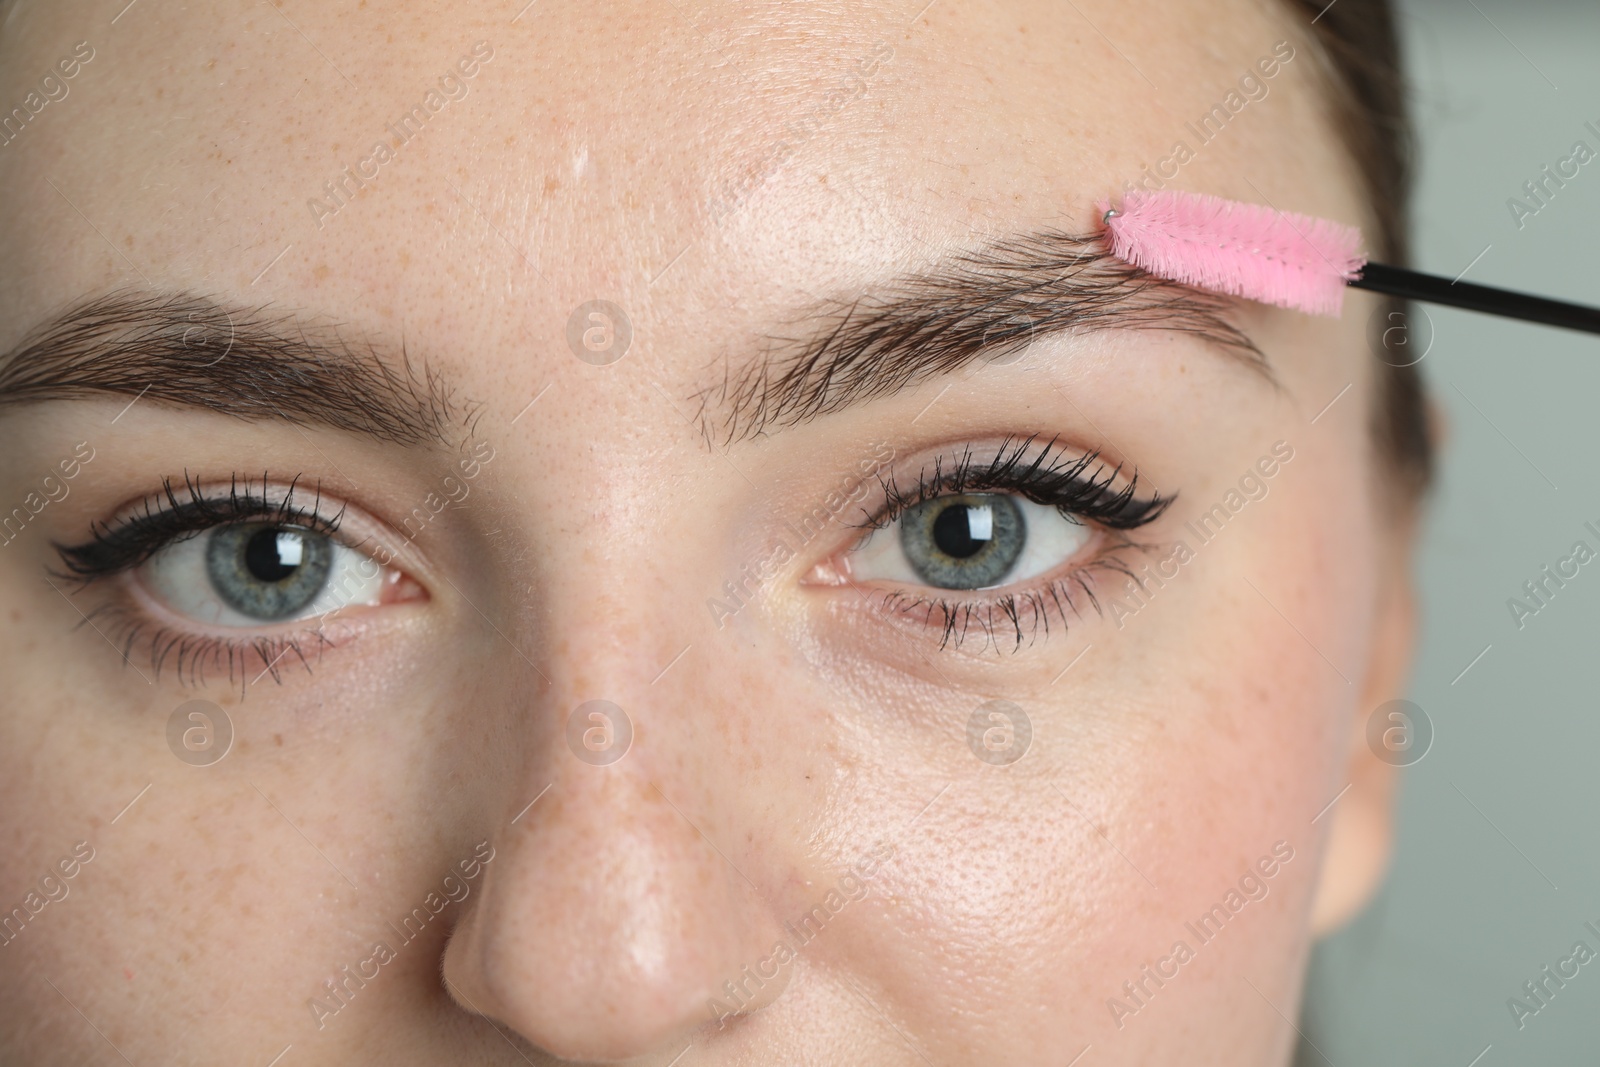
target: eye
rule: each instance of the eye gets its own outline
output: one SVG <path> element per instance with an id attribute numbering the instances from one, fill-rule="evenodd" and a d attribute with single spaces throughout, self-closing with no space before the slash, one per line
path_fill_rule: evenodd
<path id="1" fill-rule="evenodd" d="M 847 557 L 849 570 L 856 579 L 878 579 L 959 590 L 987 589 L 1029 579 L 1054 571 L 1081 553 L 1095 535 L 1093 529 L 1055 506 L 1039 504 L 1012 493 L 945 494 L 912 506 L 872 534 Z"/>
<path id="2" fill-rule="evenodd" d="M 381 603 L 388 571 L 369 556 L 313 529 L 286 523 L 250 522 L 217 526 L 157 549 L 135 571 L 149 590 L 174 611 L 200 623 L 221 626 L 253 626 L 320 616 L 346 606 L 375 605 Z"/>

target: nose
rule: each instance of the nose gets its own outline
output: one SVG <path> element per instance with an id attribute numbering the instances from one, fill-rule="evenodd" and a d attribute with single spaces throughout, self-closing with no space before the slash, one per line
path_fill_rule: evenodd
<path id="1" fill-rule="evenodd" d="M 481 890 L 453 934 L 444 958 L 444 979 L 463 1008 L 496 1019 L 548 1053 L 568 1060 L 607 1061 L 681 1052 L 695 1028 L 716 1020 L 717 1009 L 756 1011 L 780 993 L 789 969 L 770 980 L 748 981 L 749 965 L 767 954 L 781 932 L 759 892 L 715 841 L 719 835 L 741 840 L 708 788 L 665 769 L 638 751 L 604 766 L 573 759 L 558 740 L 556 780 L 546 795 L 494 841 L 498 854 L 486 866 Z"/>

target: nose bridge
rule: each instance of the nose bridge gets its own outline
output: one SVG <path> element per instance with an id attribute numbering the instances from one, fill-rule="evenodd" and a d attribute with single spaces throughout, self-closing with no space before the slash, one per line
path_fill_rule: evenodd
<path id="1" fill-rule="evenodd" d="M 666 499 L 639 485 L 644 504 L 605 500 L 572 510 L 561 523 L 531 587 L 537 613 L 531 654 L 544 677 L 540 702 L 543 716 L 556 719 L 567 751 L 582 764 L 628 763 L 625 773 L 687 774 L 709 783 L 721 754 L 705 747 L 718 734 L 705 729 L 727 704 L 726 673 L 710 669 L 731 651 L 710 624 L 705 602 L 718 569 L 716 549 L 683 528 L 684 521 L 669 514 Z"/>
<path id="2" fill-rule="evenodd" d="M 670 513 L 670 502 L 631 476 L 618 479 L 628 490 L 603 500 L 574 502 L 540 550 L 542 558 L 530 592 L 539 602 L 541 662 L 558 692 L 566 691 L 577 700 L 618 697 L 647 689 L 702 630 L 691 611 L 695 591 L 707 585 L 699 576 L 711 564 L 709 546 L 679 530 Z M 583 477 L 585 484 L 604 484 L 611 476 L 610 466 Z"/>
<path id="3" fill-rule="evenodd" d="M 568 394 L 584 396 L 584 404 L 569 411 L 550 398 L 541 414 L 547 432 L 560 432 L 568 443 L 556 448 L 544 444 L 516 460 L 534 482 L 553 489 L 517 507 L 528 539 L 520 546 L 538 653 L 531 653 L 552 682 L 547 692 L 570 707 L 587 699 L 611 699 L 631 711 L 630 702 L 650 700 L 687 670 L 703 672 L 711 659 L 725 658 L 729 648 L 710 603 L 728 599 L 727 582 L 741 578 L 741 524 L 712 520 L 739 511 L 751 495 L 751 487 L 682 436 L 689 428 L 648 375 L 607 379 L 604 389 L 589 381 L 561 382 Z M 580 380 L 586 367 L 575 361 L 566 373 Z M 614 431 L 597 437 L 596 423 Z"/>

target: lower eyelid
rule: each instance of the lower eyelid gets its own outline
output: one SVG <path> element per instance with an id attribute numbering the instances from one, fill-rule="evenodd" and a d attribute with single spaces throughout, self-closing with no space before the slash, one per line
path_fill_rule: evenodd
<path id="1" fill-rule="evenodd" d="M 1109 600 L 1124 581 L 1133 581 L 1132 556 L 1152 550 L 1155 546 L 1134 541 L 1117 532 L 1096 531 L 1101 541 L 1093 556 L 1041 582 L 1036 580 L 1015 589 L 1011 586 L 967 591 L 918 586 L 913 588 L 870 587 L 851 581 L 862 598 L 859 606 L 867 613 L 867 621 L 881 622 L 885 615 L 892 615 L 902 623 L 939 634 L 939 647 L 962 646 L 975 636 L 981 636 L 985 649 L 1014 650 L 1105 614 Z"/>
<path id="2" fill-rule="evenodd" d="M 280 683 L 290 669 L 311 670 L 328 651 L 342 650 L 352 643 L 382 636 L 370 631 L 375 607 L 427 599 L 427 593 L 403 571 L 392 569 L 377 604 L 323 615 L 243 626 L 211 625 L 181 616 L 146 589 L 134 570 L 114 575 L 106 588 L 107 602 L 87 609 L 86 616 L 105 639 L 122 652 L 126 663 L 155 682 L 170 670 L 184 687 L 203 687 L 216 683 L 246 686 L 270 679 Z"/>
<path id="3" fill-rule="evenodd" d="M 216 683 L 247 687 L 269 678 L 280 683 L 287 667 L 311 668 L 327 649 L 339 648 L 356 637 L 348 632 L 327 632 L 301 622 L 292 628 L 278 627 L 275 631 L 237 634 L 207 633 L 166 621 L 146 608 L 124 600 L 105 604 L 86 615 L 102 637 L 123 653 L 124 662 L 148 682 L 156 683 L 169 672 L 175 673 L 180 686 L 201 687 Z"/>

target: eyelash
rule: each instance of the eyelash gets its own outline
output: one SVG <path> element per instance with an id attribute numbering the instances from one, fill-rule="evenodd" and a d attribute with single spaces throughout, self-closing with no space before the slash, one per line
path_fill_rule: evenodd
<path id="1" fill-rule="evenodd" d="M 83 588 L 134 570 L 166 547 L 222 526 L 252 521 L 282 524 L 333 537 L 344 517 L 344 508 L 331 515 L 323 514 L 320 485 L 309 507 L 295 503 L 299 477 L 291 480 L 279 502 L 267 496 L 268 475 L 264 472 L 258 488 L 234 474 L 226 496 L 209 495 L 185 472 L 181 489 L 168 477 L 156 497 L 146 500 L 142 511 L 91 526 L 89 540 L 79 545 L 54 544 L 64 568 L 51 576 Z M 84 618 L 121 648 L 125 664 L 131 662 L 131 652 L 142 636 L 149 642 L 151 663 L 157 677 L 170 659 L 181 682 L 203 686 L 208 668 L 226 666 L 229 683 L 251 680 L 245 666 L 258 656 L 257 675 L 270 674 L 275 682 L 282 683 L 278 665 L 290 652 L 310 671 L 304 640 L 313 638 L 317 652 L 334 644 L 319 626 L 296 633 L 238 638 L 196 634 L 153 623 L 140 612 L 119 602 L 92 610 Z M 110 633 L 99 624 L 108 621 Z"/>
<path id="2" fill-rule="evenodd" d="M 858 528 L 882 530 L 914 506 L 947 495 L 984 492 L 1010 492 L 1059 510 L 1073 521 L 1087 520 L 1121 533 L 1154 522 L 1176 499 L 1156 493 L 1140 499 L 1137 473 L 1120 489 L 1113 489 L 1123 469 L 1120 464 L 1107 470 L 1096 450 L 1069 460 L 1055 437 L 1034 451 L 1037 434 L 1023 439 L 1006 438 L 988 463 L 976 460 L 970 447 L 947 470 L 942 456 L 934 461 L 932 474 L 923 469 L 911 491 L 902 491 L 892 476 L 880 479 L 885 503 Z M 181 491 L 169 477 L 162 484 L 163 507 L 147 500 L 142 512 L 92 526 L 90 540 L 77 546 L 55 544 L 64 568 L 52 575 L 82 588 L 131 571 L 168 546 L 218 527 L 246 521 L 264 521 L 297 526 L 332 537 L 345 512 L 323 515 L 320 486 L 309 508 L 294 503 L 299 477 L 290 482 L 281 502 L 266 497 L 267 474 L 263 474 L 259 493 L 235 474 L 226 497 L 207 496 L 186 472 Z M 925 623 L 941 615 L 941 648 L 961 644 L 974 624 L 998 647 L 996 628 L 1001 622 L 1014 630 L 1014 651 L 1043 624 L 1048 635 L 1051 604 L 1065 623 L 1067 611 L 1080 614 L 1075 596 L 1080 593 L 1101 611 L 1089 578 L 1100 569 L 1134 576 L 1116 553 L 1141 546 L 1125 536 L 1096 559 L 1038 589 L 967 599 L 888 592 L 883 608 L 907 613 L 922 609 Z M 160 625 L 148 634 L 156 677 L 170 659 L 182 680 L 186 666 L 190 684 L 204 684 L 207 666 L 226 666 L 229 681 L 245 682 L 245 665 L 252 655 L 260 659 L 260 672 L 282 683 L 277 665 L 291 651 L 309 671 L 311 666 L 300 640 L 314 637 L 318 651 L 333 644 L 319 627 L 296 634 L 240 639 L 195 635 Z M 120 642 L 125 663 L 150 624 L 127 606 L 113 604 L 91 611 L 85 622 L 109 619 Z"/>
<path id="3" fill-rule="evenodd" d="M 1011 492 L 1038 504 L 1056 507 L 1069 521 L 1089 521 L 1121 535 L 1099 557 L 1035 589 L 969 598 L 912 594 L 897 590 L 884 593 L 882 610 L 922 614 L 925 624 L 940 616 L 940 648 L 961 644 L 974 624 L 998 650 L 997 627 L 1014 630 L 1014 651 L 1019 650 L 1026 636 L 1031 643 L 1042 623 L 1048 636 L 1051 605 L 1066 626 L 1068 612 L 1080 616 L 1078 597 L 1086 597 L 1098 613 L 1103 609 L 1091 585 L 1095 571 L 1109 571 L 1135 577 L 1118 553 L 1148 547 L 1126 536 L 1126 532 L 1156 521 L 1177 498 L 1156 493 L 1139 498 L 1137 471 L 1121 489 L 1114 488 L 1122 472 L 1123 465 L 1108 467 L 1097 450 L 1071 458 L 1054 437 L 1034 450 L 1039 435 L 1005 439 L 988 462 L 977 459 L 969 446 L 948 470 L 942 457 L 934 459 L 932 472 L 920 470 L 917 483 L 909 492 L 901 490 L 892 477 L 880 477 L 885 503 L 859 527 L 872 530 L 884 529 L 912 507 L 945 496 L 990 492 Z"/>

